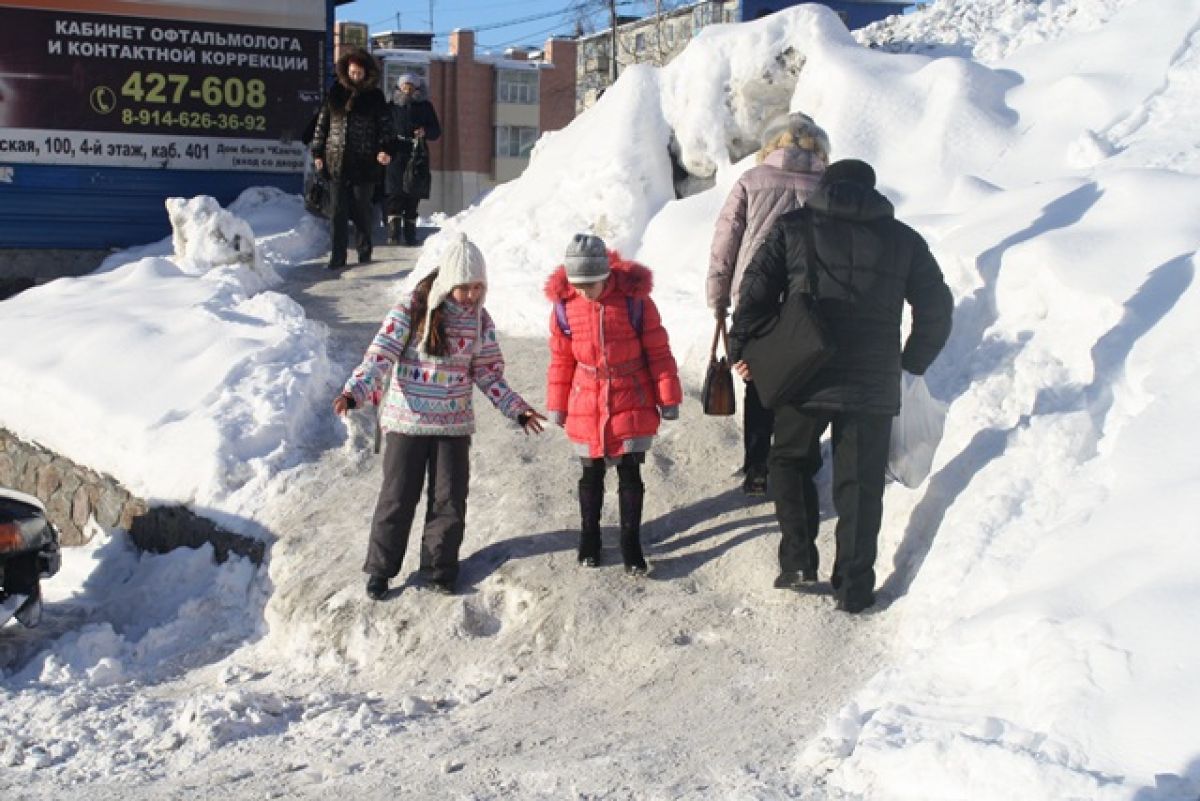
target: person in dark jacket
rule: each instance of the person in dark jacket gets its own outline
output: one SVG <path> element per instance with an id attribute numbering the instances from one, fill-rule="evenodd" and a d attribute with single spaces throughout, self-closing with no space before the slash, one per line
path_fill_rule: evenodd
<path id="1" fill-rule="evenodd" d="M 332 224 L 332 249 L 328 269 L 345 268 L 348 243 L 347 220 L 352 220 L 355 227 L 357 256 L 360 264 L 370 262 L 372 254 L 372 197 L 374 189 L 397 147 L 392 118 L 385 98 L 379 87 L 379 65 L 366 50 L 357 49 L 343 55 L 336 64 L 337 81 L 329 88 L 320 111 L 310 149 L 316 170 L 327 172 L 331 179 L 332 193 L 330 213 Z"/>
<path id="2" fill-rule="evenodd" d="M 856 613 L 874 604 L 875 562 L 892 417 L 899 411 L 901 371 L 923 375 L 943 347 L 951 330 L 953 300 L 939 267 L 921 236 L 894 218 L 893 205 L 875 189 L 874 169 L 860 160 L 843 160 L 830 165 L 804 207 L 780 216 L 746 269 L 730 334 L 732 358 L 741 377 L 751 378 L 741 352 L 755 333 L 768 329 L 789 286 L 805 287 L 807 238 L 812 231 L 816 252 L 817 308 L 836 345 L 836 354 L 798 392 L 775 406 L 775 438 L 770 457 L 771 485 L 781 532 L 777 589 L 800 589 L 817 578 L 818 552 L 815 543 L 819 519 L 814 476 L 821 464 L 820 437 L 832 425 L 834 503 L 837 511 L 836 551 L 831 580 L 839 610 Z M 901 347 L 901 321 L 905 301 L 912 307 L 911 332 Z"/>
<path id="3" fill-rule="evenodd" d="M 402 228 L 404 244 L 411 246 L 417 244 L 416 225 L 419 200 L 429 197 L 431 176 L 427 142 L 437 140 L 441 134 L 440 123 L 432 103 L 426 99 L 424 88 L 420 77 L 407 73 L 400 76 L 394 100 L 389 104 L 394 126 L 400 142 L 396 157 L 387 168 L 386 183 L 386 209 L 389 244 L 399 244 Z"/>

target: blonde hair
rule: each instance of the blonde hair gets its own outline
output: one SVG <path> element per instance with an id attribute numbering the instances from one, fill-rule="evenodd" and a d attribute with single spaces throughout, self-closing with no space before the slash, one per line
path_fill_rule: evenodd
<path id="1" fill-rule="evenodd" d="M 761 163 L 773 152 L 781 148 L 794 147 L 812 153 L 828 165 L 830 147 L 828 135 L 809 117 L 799 111 L 774 118 L 764 130 L 761 147 L 757 155 L 757 163 Z"/>

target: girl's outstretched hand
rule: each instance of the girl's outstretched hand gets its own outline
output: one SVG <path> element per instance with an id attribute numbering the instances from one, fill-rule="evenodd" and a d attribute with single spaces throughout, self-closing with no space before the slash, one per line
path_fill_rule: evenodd
<path id="1" fill-rule="evenodd" d="M 546 420 L 547 418 L 536 410 L 530 409 L 518 415 L 518 421 L 524 430 L 526 434 L 533 433 L 541 434 L 544 429 L 541 422 Z"/>
<path id="2" fill-rule="evenodd" d="M 355 405 L 352 397 L 343 393 L 338 395 L 333 402 L 333 410 L 335 414 L 340 416 L 345 414 L 349 409 L 353 409 Z"/>

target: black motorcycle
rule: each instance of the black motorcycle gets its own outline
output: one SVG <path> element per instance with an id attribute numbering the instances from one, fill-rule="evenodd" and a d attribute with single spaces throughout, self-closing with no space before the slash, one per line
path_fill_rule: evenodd
<path id="1" fill-rule="evenodd" d="M 36 626 L 41 618 L 42 606 L 40 580 L 54 575 L 60 568 L 59 532 L 47 518 L 44 506 L 34 497 L 10 490 L 0 488 L 0 627 L 13 617 L 26 627 Z"/>

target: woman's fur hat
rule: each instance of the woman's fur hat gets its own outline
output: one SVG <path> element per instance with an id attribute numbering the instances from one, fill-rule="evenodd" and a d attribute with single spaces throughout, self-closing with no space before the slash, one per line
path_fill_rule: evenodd
<path id="1" fill-rule="evenodd" d="M 772 152 L 782 147 L 791 146 L 811 152 L 827 164 L 829 162 L 830 146 L 828 135 L 812 118 L 801 112 L 793 112 L 774 117 L 764 129 L 761 140 L 762 145 L 757 158 L 759 164 Z"/>

